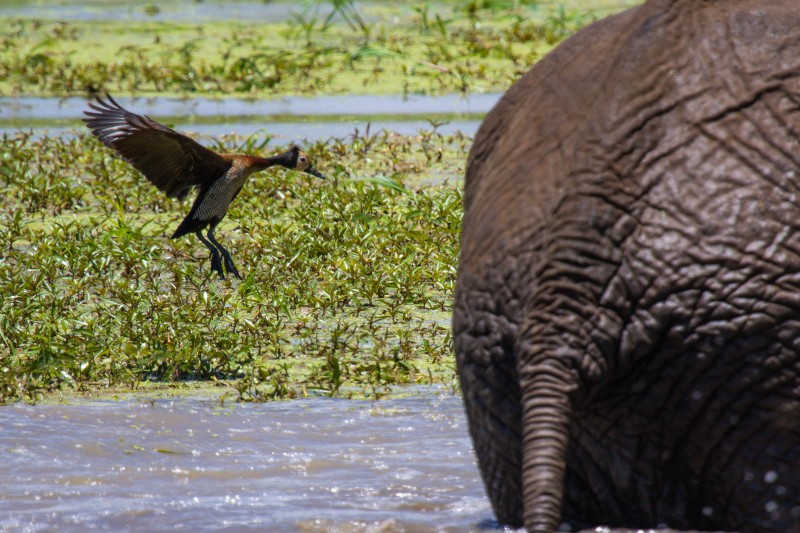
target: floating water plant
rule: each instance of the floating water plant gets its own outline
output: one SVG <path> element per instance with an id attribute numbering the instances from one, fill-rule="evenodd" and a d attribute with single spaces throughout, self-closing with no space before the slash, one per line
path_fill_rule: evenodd
<path id="1" fill-rule="evenodd" d="M 32 400 L 52 391 L 97 391 L 110 387 L 140 387 L 151 381 L 214 380 L 229 384 L 242 398 L 262 400 L 311 393 L 380 396 L 397 383 L 453 383 L 455 376 L 450 352 L 449 319 L 461 215 L 461 192 L 456 182 L 442 181 L 442 176 L 460 176 L 470 139 L 427 132 L 425 142 L 442 157 L 429 163 L 418 149 L 423 137 L 363 132 L 350 139 L 332 139 L 306 147 L 317 164 L 329 174 L 326 183 L 286 171 L 264 176 L 243 190 L 218 231 L 235 244 L 245 279 L 217 281 L 207 270 L 203 249 L 164 237 L 189 207 L 166 199 L 129 167 L 88 136 L 36 139 L 24 134 L 2 137 L 4 158 L 0 170 L 0 223 L 5 229 L 0 245 L 0 401 Z M 252 140 L 228 138 L 219 141 L 239 152 L 254 148 Z M 402 162 L 411 164 L 400 173 L 392 169 Z"/>
<path id="2" fill-rule="evenodd" d="M 146 21 L 80 21 L 60 22 L 12 19 L 3 20 L 0 47 L 0 94 L 82 95 L 105 91 L 115 94 L 209 94 L 271 97 L 282 94 L 431 93 L 503 91 L 558 41 L 595 19 L 595 15 L 572 11 L 552 2 L 542 7 L 520 2 L 478 2 L 450 4 L 424 4 L 409 11 L 390 4 L 365 16 L 351 0 L 330 0 L 326 17 L 318 8 L 297 12 L 285 21 L 254 25 L 244 21 L 217 21 L 198 24 Z M 620 9 L 636 0 L 628 0 L 614 7 Z"/>

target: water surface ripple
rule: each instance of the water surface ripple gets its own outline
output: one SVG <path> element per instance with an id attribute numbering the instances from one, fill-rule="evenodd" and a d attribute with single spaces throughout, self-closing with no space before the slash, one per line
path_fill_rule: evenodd
<path id="1" fill-rule="evenodd" d="M 459 397 L 427 393 L 421 396 L 376 402 L 318 398 L 265 404 L 221 405 L 218 400 L 180 399 L 98 401 L 30 406 L 17 404 L 0 408 L 0 476 L 4 484 L 0 496 L 0 531 L 164 531 L 178 529 L 196 531 L 474 531 L 492 515 L 475 464 Z"/>

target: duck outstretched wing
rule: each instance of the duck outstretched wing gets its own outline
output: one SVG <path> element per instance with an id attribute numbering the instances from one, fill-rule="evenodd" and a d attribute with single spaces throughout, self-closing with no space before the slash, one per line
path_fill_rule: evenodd
<path id="1" fill-rule="evenodd" d="M 138 170 L 154 185 L 170 197 L 183 198 L 192 187 L 209 184 L 226 173 L 231 166 L 231 162 L 188 137 L 169 128 L 148 117 L 133 113 L 123 108 L 107 94 L 105 100 L 97 96 L 96 102 L 91 102 L 83 120 L 101 142 L 118 152 L 125 160 Z"/>

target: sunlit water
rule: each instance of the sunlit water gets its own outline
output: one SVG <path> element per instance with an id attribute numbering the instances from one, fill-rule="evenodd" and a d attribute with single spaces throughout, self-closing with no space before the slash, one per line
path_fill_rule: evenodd
<path id="1" fill-rule="evenodd" d="M 496 93 L 487 94 L 427 96 L 423 95 L 347 95 L 310 97 L 292 96 L 270 99 L 205 98 L 201 97 L 185 98 L 141 97 L 137 98 L 119 97 L 115 98 L 120 104 L 138 112 L 160 116 L 186 116 L 209 117 L 223 116 L 242 117 L 285 117 L 290 116 L 307 117 L 361 115 L 394 115 L 417 116 L 440 114 L 485 114 L 495 105 L 502 94 Z M 12 119 L 80 119 L 87 107 L 88 98 L 2 97 L 0 101 L 0 116 L 3 120 Z"/>
<path id="2" fill-rule="evenodd" d="M 26 18 L 37 18 L 57 20 L 81 20 L 162 21 L 191 22 L 195 23 L 225 20 L 276 22 L 292 20 L 296 13 L 308 18 L 313 17 L 324 19 L 332 12 L 332 7 L 325 2 L 311 8 L 304 2 L 250 0 L 159 0 L 155 2 L 144 0 L 135 1 L 125 0 L 5 0 L 0 5 L 0 16 Z M 373 4 L 357 2 L 356 7 L 362 10 Z"/>
<path id="3" fill-rule="evenodd" d="M 69 405 L 13 405 L 0 408 L 0 531 L 298 531 L 477 531 L 492 515 L 477 471 L 460 398 L 429 391 L 411 398 L 373 402 L 319 398 L 262 404 L 220 404 L 219 400 L 175 399 L 77 402 Z"/>
<path id="4" fill-rule="evenodd" d="M 410 95 L 354 95 L 245 100 L 241 99 L 175 98 L 118 98 L 119 103 L 135 112 L 148 115 L 183 131 L 189 131 L 211 136 L 230 134 L 271 136 L 284 141 L 323 140 L 333 137 L 344 138 L 358 130 L 363 133 L 369 123 L 371 132 L 385 131 L 408 135 L 435 128 L 442 134 L 460 132 L 471 137 L 476 132 L 482 117 L 496 104 L 501 94 L 491 94 L 430 96 Z M 87 98 L 56 98 L 20 97 L 16 98 L 0 98 L 0 134 L 12 134 L 17 131 L 32 131 L 37 135 L 62 135 L 82 131 L 84 126 L 80 119 L 87 108 Z"/>
<path id="5" fill-rule="evenodd" d="M 31 18 L 67 21 L 80 20 L 113 21 L 146 21 L 196 23 L 219 21 L 236 21 L 258 23 L 269 23 L 299 20 L 307 22 L 314 20 L 319 24 L 332 14 L 334 22 L 342 22 L 341 16 L 334 13 L 333 2 L 309 0 L 299 1 L 276 0 L 40 0 L 3 0 L 0 4 L 0 17 Z M 599 17 L 642 2 L 640 0 L 545 0 L 533 3 L 518 3 L 517 14 L 523 8 L 523 13 L 528 17 L 540 20 L 562 6 L 567 10 L 578 10 L 591 13 Z M 387 3 L 378 1 L 354 1 L 353 5 L 361 17 L 368 23 L 385 20 L 380 13 Z M 440 11 L 445 19 L 449 18 L 452 8 L 447 2 L 430 1 L 423 4 L 432 13 Z M 395 16 L 409 17 L 415 15 L 414 7 L 419 7 L 416 3 L 408 2 L 392 5 Z"/>

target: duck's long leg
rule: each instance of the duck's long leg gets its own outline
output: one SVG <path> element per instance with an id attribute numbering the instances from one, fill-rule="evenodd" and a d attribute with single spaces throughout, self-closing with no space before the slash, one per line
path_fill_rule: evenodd
<path id="1" fill-rule="evenodd" d="M 220 251 L 217 246 L 205 238 L 202 234 L 201 230 L 197 230 L 195 233 L 202 243 L 208 248 L 211 253 L 211 269 L 218 274 L 220 279 L 224 279 L 225 277 L 221 260 Z M 209 231 L 209 235 L 211 235 L 211 231 Z M 211 240 L 215 242 L 213 238 Z"/>
<path id="2" fill-rule="evenodd" d="M 212 225 L 209 230 L 207 234 L 208 239 L 214 244 L 222 255 L 224 259 L 225 265 L 226 270 L 234 275 L 239 279 L 242 279 L 237 269 L 234 264 L 230 254 L 215 238 L 213 234 L 216 225 Z"/>

